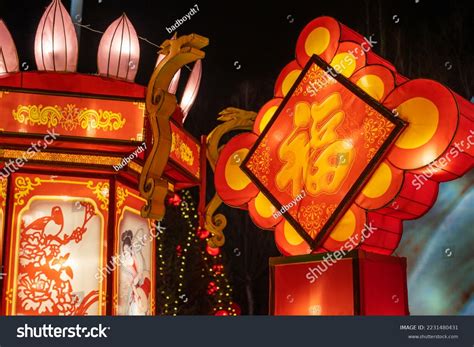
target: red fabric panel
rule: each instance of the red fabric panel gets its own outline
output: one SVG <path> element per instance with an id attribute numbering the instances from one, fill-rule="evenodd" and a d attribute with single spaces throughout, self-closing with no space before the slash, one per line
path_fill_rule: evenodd
<path id="1" fill-rule="evenodd" d="M 384 261 L 367 254 L 367 258 L 359 260 L 361 299 L 361 315 L 405 315 L 409 314 L 408 309 L 406 279 L 406 258 L 391 257 Z"/>
<path id="2" fill-rule="evenodd" d="M 141 99 L 145 99 L 146 87 L 137 84 L 123 81 L 106 78 L 95 75 L 90 75 L 74 73 L 39 72 L 33 71 L 31 72 L 23 72 L 9 75 L 8 77 L 0 78 L 0 86 L 5 87 L 11 87 L 27 89 L 40 90 L 56 91 L 68 93 L 104 95 L 119 97 L 127 97 Z"/>
<path id="3" fill-rule="evenodd" d="M 331 266 L 324 265 L 322 261 L 307 263 L 283 264 L 274 266 L 274 286 L 273 291 L 274 295 L 274 315 L 354 315 L 353 280 L 352 259 L 342 259 Z M 315 268 L 320 263 L 320 269 L 325 269 L 327 266 L 327 271 L 323 272 L 312 284 L 307 277 L 310 268 Z"/>

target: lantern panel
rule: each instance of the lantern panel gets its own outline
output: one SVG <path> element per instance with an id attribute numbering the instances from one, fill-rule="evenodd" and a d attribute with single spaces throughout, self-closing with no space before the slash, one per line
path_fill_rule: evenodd
<path id="1" fill-rule="evenodd" d="M 116 315 L 153 315 L 155 310 L 155 273 L 154 269 L 155 257 L 155 243 L 156 231 L 151 220 L 141 217 L 140 211 L 145 203 L 144 199 L 139 196 L 139 192 L 118 183 L 115 195 L 116 206 L 115 255 L 116 265 L 119 269 L 115 273 L 115 295 L 114 310 Z"/>
<path id="2" fill-rule="evenodd" d="M 105 297 L 107 273 L 104 269 L 107 254 L 105 233 L 108 223 L 109 182 L 105 180 L 87 179 L 74 177 L 16 174 L 12 174 L 13 188 L 11 217 L 12 223 L 8 246 L 7 265 L 9 275 L 4 288 L 5 314 L 10 315 L 105 315 Z"/>

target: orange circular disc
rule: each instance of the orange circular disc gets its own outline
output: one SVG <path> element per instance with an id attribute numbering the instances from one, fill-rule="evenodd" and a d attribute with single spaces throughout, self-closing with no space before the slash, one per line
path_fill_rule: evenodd
<path id="1" fill-rule="evenodd" d="M 277 110 L 283 99 L 277 98 L 269 101 L 262 106 L 259 111 L 255 120 L 253 128 L 253 132 L 258 135 L 260 135 L 268 124 L 274 115 Z"/>
<path id="2" fill-rule="evenodd" d="M 276 226 L 275 231 L 275 241 L 278 248 L 283 255 L 297 255 L 310 254 L 311 252 L 310 246 L 308 244 L 299 234 L 293 227 L 286 219 L 282 219 L 280 223 Z"/>
<path id="3" fill-rule="evenodd" d="M 272 204 L 262 192 L 259 192 L 256 197 L 251 200 L 248 205 L 249 213 L 252 220 L 259 228 L 266 229 L 270 229 L 280 222 L 283 218 L 281 214 Z"/>
<path id="4" fill-rule="evenodd" d="M 328 63 L 332 60 L 339 44 L 340 34 L 340 27 L 338 22 L 332 17 L 322 16 L 324 17 L 319 17 L 310 22 L 302 31 L 298 38 L 296 46 L 296 58 L 300 66 L 304 67 L 309 60 L 311 56 L 315 54 L 319 56 Z"/>
<path id="5" fill-rule="evenodd" d="M 396 109 L 396 114 L 408 124 L 395 143 L 388 155 L 388 160 L 398 168 L 408 170 L 417 169 L 427 165 L 442 155 L 454 138 L 458 124 L 458 109 L 454 97 L 448 89 L 435 81 L 422 79 L 408 81 L 395 89 L 386 99 L 383 105 L 392 110 Z"/>
<path id="6" fill-rule="evenodd" d="M 365 217 L 365 211 L 355 204 L 353 204 L 345 213 L 334 227 L 322 245 L 322 247 L 329 251 L 346 250 L 352 250 L 359 244 L 362 238 L 362 233 L 364 229 Z"/>
<path id="7" fill-rule="evenodd" d="M 404 171 L 395 167 L 387 161 L 383 161 L 376 169 L 360 193 L 355 200 L 356 204 L 362 208 L 369 210 L 380 209 L 393 200 L 400 190 L 404 181 Z"/>
<path id="8" fill-rule="evenodd" d="M 285 66 L 280 73 L 277 79 L 275 84 L 274 93 L 275 97 L 282 97 L 286 96 L 300 75 L 302 70 L 302 68 L 295 59 Z"/>
<path id="9" fill-rule="evenodd" d="M 360 44 L 353 42 L 348 41 L 344 42 L 341 42 L 330 64 L 335 71 L 339 73 L 348 78 L 355 72 L 360 69 L 366 65 L 366 58 L 365 53 L 361 48 Z"/>
<path id="10" fill-rule="evenodd" d="M 380 102 L 384 100 L 389 93 L 393 90 L 395 85 L 393 73 L 387 68 L 381 65 L 370 65 L 362 68 L 356 72 L 351 76 L 350 80 L 363 90 L 373 98 Z"/>
<path id="11" fill-rule="evenodd" d="M 215 177 L 215 183 L 216 191 L 220 198 L 227 204 L 233 207 L 241 207 L 251 199 L 256 196 L 259 191 L 257 187 L 253 184 L 246 174 L 242 171 L 240 167 L 251 147 L 257 139 L 257 135 L 249 132 L 234 136 L 224 147 L 220 153 L 216 164 Z"/>

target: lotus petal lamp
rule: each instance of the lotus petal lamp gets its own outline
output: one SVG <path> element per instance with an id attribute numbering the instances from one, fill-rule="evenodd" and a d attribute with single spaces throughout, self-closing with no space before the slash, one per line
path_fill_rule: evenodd
<path id="1" fill-rule="evenodd" d="M 202 71 L 202 65 L 201 60 L 197 60 L 193 68 L 186 85 L 180 104 L 183 114 L 183 124 L 186 119 L 189 112 L 197 96 L 199 89 L 201 79 Z"/>
<path id="2" fill-rule="evenodd" d="M 100 75 L 112 78 L 130 81 L 134 81 L 138 68 L 140 53 L 139 43 L 137 34 L 132 24 L 126 15 L 124 14 L 110 25 L 104 33 L 99 44 L 98 55 L 98 71 Z"/>
<path id="3" fill-rule="evenodd" d="M 46 9 L 41 19 L 36 32 L 35 43 L 35 58 L 38 70 L 43 71 L 71 72 L 75 72 L 77 68 L 78 52 L 78 43 L 76 34 L 73 23 L 70 16 L 60 0 L 53 0 Z"/>
<path id="4" fill-rule="evenodd" d="M 181 69 L 176 72 L 173 78 L 170 83 L 170 84 L 168 88 L 168 92 L 175 95 L 178 87 L 180 77 Z M 165 58 L 165 55 L 161 54 L 159 54 L 155 67 Z"/>
<path id="5" fill-rule="evenodd" d="M 19 71 L 19 63 L 17 51 L 12 37 L 10 33 L 3 20 L 0 20 L 0 75 Z"/>

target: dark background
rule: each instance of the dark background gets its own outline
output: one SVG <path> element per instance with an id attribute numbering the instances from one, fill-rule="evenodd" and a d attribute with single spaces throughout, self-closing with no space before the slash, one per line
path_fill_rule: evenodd
<path id="1" fill-rule="evenodd" d="M 329 15 L 365 36 L 373 35 L 377 43 L 373 49 L 377 53 L 393 63 L 399 72 L 411 78 L 425 77 L 438 80 L 469 100 L 474 96 L 473 79 L 474 75 L 473 52 L 474 1 L 383 0 L 335 1 L 259 1 L 245 2 L 176 1 L 126 0 L 85 0 L 81 22 L 103 32 L 111 22 L 125 12 L 135 27 L 138 35 L 158 44 L 170 37 L 165 28 L 172 26 L 177 18 L 182 18 L 196 3 L 200 11 L 179 27 L 178 34 L 196 33 L 210 38 L 210 45 L 205 48 L 206 56 L 203 62 L 203 74 L 199 96 L 184 126 L 196 137 L 210 132 L 217 124 L 217 113 L 226 107 L 231 106 L 257 111 L 273 94 L 273 85 L 280 70 L 294 58 L 294 48 L 299 33 L 310 20 L 323 15 Z M 222 211 L 229 218 L 224 249 L 227 259 L 229 276 L 234 288 L 234 298 L 240 305 L 244 314 L 266 314 L 268 310 L 268 257 L 280 255 L 274 245 L 272 232 L 259 230 L 254 226 L 245 212 L 223 207 Z M 33 49 L 36 27 L 49 0 L 0 0 L 0 17 L 6 22 L 16 43 L 22 68 L 35 69 Z M 82 28 L 81 35 L 78 73 L 96 73 L 96 54 L 101 35 Z M 154 67 L 157 55 L 157 48 L 141 40 L 141 55 L 136 82 L 145 85 Z M 208 188 L 208 199 L 212 196 L 213 190 Z M 62 1 L 68 9 L 71 1 Z"/>

